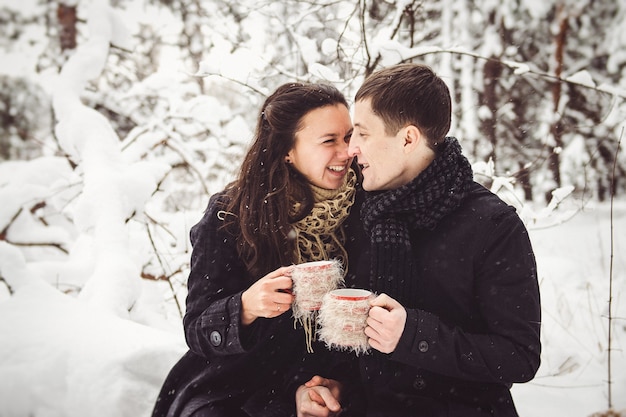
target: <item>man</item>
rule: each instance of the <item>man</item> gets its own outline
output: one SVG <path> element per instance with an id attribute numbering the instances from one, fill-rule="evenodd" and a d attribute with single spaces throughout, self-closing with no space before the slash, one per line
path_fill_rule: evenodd
<path id="1" fill-rule="evenodd" d="M 357 157 L 363 176 L 363 188 L 369 192 L 360 213 L 370 241 L 370 250 L 361 257 L 358 272 L 362 281 L 348 284 L 370 289 L 379 295 L 372 301 L 366 331 L 372 353 L 358 357 L 363 394 L 352 400 L 339 397 L 344 386 L 333 380 L 316 377 L 299 388 L 296 397 L 299 416 L 337 415 L 340 405 L 350 402 L 363 407 L 354 415 L 383 417 L 489 416 L 518 416 L 510 392 L 511 384 L 532 380 L 540 364 L 540 300 L 534 255 L 526 229 L 513 208 L 473 180 L 472 170 L 456 139 L 445 136 L 450 128 L 451 102 L 448 87 L 429 67 L 415 64 L 401 64 L 376 72 L 367 78 L 355 96 L 354 129 L 348 153 Z"/>

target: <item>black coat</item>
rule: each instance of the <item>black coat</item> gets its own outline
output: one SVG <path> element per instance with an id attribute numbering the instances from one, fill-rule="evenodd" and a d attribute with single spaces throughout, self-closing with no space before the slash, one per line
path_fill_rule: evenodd
<path id="1" fill-rule="evenodd" d="M 458 209 L 442 219 L 433 231 L 413 230 L 410 237 L 414 259 L 417 263 L 418 296 L 404 305 L 407 311 L 406 326 L 394 353 L 384 354 L 376 351 L 358 358 L 365 395 L 358 395 L 356 403 L 367 407 L 367 411 L 355 412 L 356 416 L 394 417 L 433 417 L 442 416 L 463 417 L 482 416 L 511 417 L 517 415 L 509 390 L 512 383 L 525 382 L 533 378 L 540 364 L 540 300 L 535 259 L 527 231 L 514 209 L 479 184 L 473 183 L 469 194 Z M 352 286 L 367 288 L 370 271 L 370 259 L 376 254 L 366 253 L 359 262 L 359 279 Z M 399 294 L 387 294 L 394 298 L 404 298 Z"/>
<path id="2" fill-rule="evenodd" d="M 258 277 L 250 277 L 236 250 L 236 238 L 225 230 L 218 214 L 224 194 L 220 193 L 213 196 L 201 221 L 192 228 L 190 234 L 193 247 L 184 326 L 189 351 L 175 365 L 166 378 L 153 411 L 152 417 L 185 417 L 206 404 L 228 404 L 242 407 L 250 416 L 286 416 L 295 415 L 294 391 L 285 391 L 287 375 L 306 353 L 305 336 L 302 327 L 295 328 L 291 310 L 273 319 L 260 318 L 245 328 L 240 325 L 241 295 Z M 346 247 L 349 258 L 355 258 L 360 250 L 362 231 L 359 219 L 361 193 L 357 193 L 356 201 L 344 226 L 347 238 Z"/>

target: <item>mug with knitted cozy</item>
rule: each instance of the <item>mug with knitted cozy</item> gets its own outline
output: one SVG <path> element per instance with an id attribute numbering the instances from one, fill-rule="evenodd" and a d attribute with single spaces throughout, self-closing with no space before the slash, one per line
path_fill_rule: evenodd
<path id="1" fill-rule="evenodd" d="M 317 313 L 321 306 L 324 295 L 333 290 L 343 283 L 343 270 L 340 262 L 336 260 L 325 260 L 321 261 L 308 262 L 300 264 L 294 266 L 291 275 L 293 285 L 292 289 L 294 297 L 294 301 L 292 307 L 293 317 L 303 325 L 307 339 L 307 347 L 311 350 L 311 343 L 315 335 Z"/>
<path id="2" fill-rule="evenodd" d="M 321 341 L 325 342 L 327 348 L 352 351 L 357 354 L 366 353 L 369 349 L 368 339 L 364 332 L 370 307 L 370 300 L 375 297 L 372 292 L 363 289 L 343 288 L 331 291 L 324 296 L 317 320 L 319 327 L 318 335 Z"/>

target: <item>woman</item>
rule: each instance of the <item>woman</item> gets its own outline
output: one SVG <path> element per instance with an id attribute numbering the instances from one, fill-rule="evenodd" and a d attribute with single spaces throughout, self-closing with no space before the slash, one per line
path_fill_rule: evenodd
<path id="1" fill-rule="evenodd" d="M 289 83 L 280 87 L 265 101 L 258 118 L 254 141 L 244 160 L 238 178 L 223 191 L 213 196 L 201 221 L 191 229 L 190 235 L 193 248 L 188 286 L 187 308 L 184 320 L 185 336 L 190 349 L 169 373 L 153 411 L 153 417 L 260 416 L 287 416 L 295 414 L 294 393 L 285 389 L 292 381 L 286 381 L 286 376 L 306 353 L 305 337 L 302 327 L 295 328 L 289 309 L 293 299 L 291 293 L 290 264 L 327 259 L 340 259 L 349 274 L 347 258 L 359 249 L 361 231 L 356 200 L 356 173 L 347 152 L 352 126 L 346 100 L 338 90 L 328 85 Z"/>

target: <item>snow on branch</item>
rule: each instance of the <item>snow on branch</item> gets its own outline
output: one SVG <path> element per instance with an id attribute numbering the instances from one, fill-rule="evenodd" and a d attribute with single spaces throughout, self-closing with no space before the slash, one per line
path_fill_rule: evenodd
<path id="1" fill-rule="evenodd" d="M 74 221 L 81 234 L 92 238 L 91 256 L 94 260 L 93 271 L 79 297 L 89 300 L 91 304 L 125 317 L 139 296 L 141 269 L 131 257 L 131 243 L 126 221 L 136 213 L 142 213 L 145 204 L 156 187 L 157 179 L 162 177 L 165 167 L 154 163 L 129 163 L 123 159 L 120 140 L 108 120 L 95 110 L 82 104 L 80 96 L 89 81 L 98 77 L 104 69 L 111 44 L 124 46 L 130 43 L 124 38 L 121 20 L 104 1 L 92 3 L 88 17 L 89 39 L 79 47 L 62 68 L 53 97 L 53 106 L 58 122 L 55 130 L 61 146 L 78 164 L 77 169 L 83 175 L 83 190 L 75 204 Z"/>
<path id="2" fill-rule="evenodd" d="M 618 87 L 604 84 L 597 86 L 589 73 L 585 71 L 579 71 L 574 74 L 566 76 L 558 76 L 532 68 L 530 64 L 508 60 L 501 60 L 491 57 L 486 57 L 474 52 L 469 51 L 464 48 L 443 48 L 431 46 L 423 47 L 408 48 L 394 41 L 386 41 L 385 48 L 381 53 L 390 54 L 396 54 L 396 61 L 408 61 L 412 59 L 431 54 L 447 53 L 468 56 L 478 59 L 497 62 L 512 69 L 516 75 L 523 75 L 528 74 L 548 79 L 578 86 L 626 99 L 626 90 L 622 89 Z"/>

